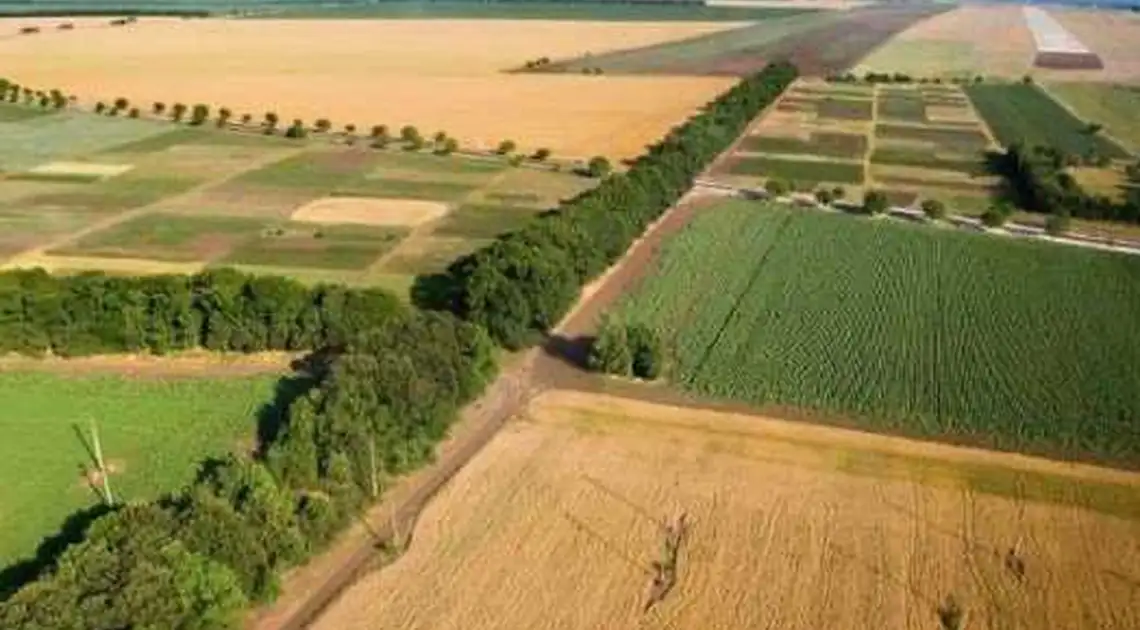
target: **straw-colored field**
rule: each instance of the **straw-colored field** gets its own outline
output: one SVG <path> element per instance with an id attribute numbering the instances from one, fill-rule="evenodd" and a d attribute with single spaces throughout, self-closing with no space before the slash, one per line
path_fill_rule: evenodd
<path id="1" fill-rule="evenodd" d="M 944 77 L 982 75 L 1009 77 L 1020 77 L 1030 70 L 1035 49 L 1031 34 L 1026 26 L 1021 6 L 966 5 L 918 23 L 874 51 L 857 66 L 854 72 L 861 74 L 868 71 L 908 73 L 916 77 Z"/>
<path id="2" fill-rule="evenodd" d="M 318 199 L 296 210 L 290 219 L 300 222 L 323 224 L 352 224 L 382 226 L 413 226 L 442 217 L 448 210 L 448 205 L 439 202 L 404 199 L 388 199 L 341 197 Z"/>
<path id="3" fill-rule="evenodd" d="M 1060 79 L 1132 82 L 1140 81 L 1140 15 L 1122 11 L 1101 11 L 1054 8 L 1049 11 L 1066 29 L 1100 56 L 1105 65 L 1104 70 L 1062 71 L 1053 71 L 1048 75 Z"/>
<path id="4" fill-rule="evenodd" d="M 426 135 L 441 129 L 465 142 L 489 147 L 508 137 L 524 148 L 546 147 L 563 156 L 587 156 L 602 153 L 618 157 L 640 154 L 645 146 L 733 82 L 728 78 L 565 76 L 501 73 L 539 57 L 560 58 L 652 44 L 737 27 L 737 23 L 613 23 L 475 20 L 382 21 L 364 20 L 146 20 L 127 28 L 81 29 L 0 40 L 5 76 L 29 85 L 61 88 L 90 102 L 124 96 L 147 109 L 152 101 L 212 104 L 260 117 L 267 111 L 277 112 L 283 120 L 328 118 L 337 126 L 352 122 L 364 130 L 374 124 L 417 125 Z"/>
<path id="5" fill-rule="evenodd" d="M 556 628 L 847 629 L 861 628 L 938 629 L 952 599 L 962 615 L 962 628 L 1140 628 L 1140 475 L 732 414 L 689 410 L 586 394 L 551 392 L 533 402 L 528 418 L 508 425 L 423 513 L 407 553 L 393 564 L 360 580 L 314 625 L 317 630 Z M 664 525 L 684 513 L 689 526 L 679 554 L 677 582 L 662 603 L 643 613 L 654 562 L 661 559 Z"/>

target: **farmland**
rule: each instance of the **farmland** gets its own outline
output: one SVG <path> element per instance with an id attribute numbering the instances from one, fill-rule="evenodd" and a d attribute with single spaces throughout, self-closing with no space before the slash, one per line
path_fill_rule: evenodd
<path id="1" fill-rule="evenodd" d="M 31 556 L 42 538 L 58 531 L 65 519 L 75 511 L 97 504 L 98 496 L 83 475 L 94 468 L 88 425 L 92 420 L 98 424 L 103 452 L 112 471 L 110 486 L 121 500 L 147 500 L 191 482 L 202 458 L 252 448 L 256 433 L 256 412 L 271 398 L 277 377 L 270 375 L 221 378 L 135 378 L 105 374 L 65 374 L 0 371 L 0 395 L 6 403 L 0 422 L 1 441 L 0 471 L 5 481 L 0 497 L 0 567 Z"/>
<path id="2" fill-rule="evenodd" d="M 1140 466 L 1140 439 L 1131 420 L 1140 410 L 1140 337 L 1129 323 L 1140 302 L 1137 259 L 1021 241 L 1008 242 L 966 233 L 731 202 L 700 217 L 665 249 L 658 271 L 620 305 L 619 316 L 661 329 L 673 354 L 673 380 L 688 391 L 760 405 L 790 405 L 838 415 L 866 428 L 977 443 L 989 447 L 1075 457 L 1091 457 Z M 726 264 L 694 265 L 693 260 L 719 260 Z"/>
<path id="3" fill-rule="evenodd" d="M 124 273 L 193 272 L 209 266 L 234 266 L 254 272 L 288 275 L 306 281 L 335 281 L 405 290 L 416 274 L 435 272 L 503 231 L 520 227 L 532 216 L 594 185 L 595 180 L 532 162 L 512 168 L 503 157 L 444 156 L 401 150 L 397 141 L 387 150 L 370 148 L 363 137 L 353 140 L 342 132 L 311 141 L 170 124 L 152 120 L 102 117 L 70 111 L 46 113 L 39 109 L 13 105 L 0 108 L 13 137 L 28 139 L 0 148 L 0 166 L 9 171 L 0 177 L 0 197 L 6 204 L 0 215 L 0 263 L 7 267 L 43 267 L 59 271 L 102 270 Z"/>
<path id="4" fill-rule="evenodd" d="M 1112 158 L 1122 158 L 1128 156 L 1121 148 L 1101 135 L 1087 133 L 1085 129 L 1086 123 L 1077 119 L 1064 108 L 1035 85 L 1015 84 L 980 84 L 968 86 L 967 91 L 971 100 L 999 141 L 1004 145 L 1020 142 L 1032 145 L 1043 145 L 1052 146 L 1064 152 L 1083 156 L 1091 151 Z"/>
<path id="5" fill-rule="evenodd" d="M 987 205 L 996 180 L 987 174 L 982 152 L 991 148 L 991 140 L 958 85 L 875 85 L 800 81 L 754 125 L 738 145 L 736 154 L 719 166 L 718 176 L 742 186 L 756 186 L 772 178 L 795 184 L 802 191 L 821 185 L 842 185 L 854 200 L 861 189 L 876 188 L 885 192 L 895 205 L 908 206 L 920 199 L 936 198 L 968 212 Z"/>
<path id="6" fill-rule="evenodd" d="M 523 419 L 509 424 L 431 503 L 418 521 L 409 549 L 389 567 L 361 578 L 315 625 L 316 630 L 469 629 L 670 628 L 937 628 L 948 597 L 961 607 L 971 627 L 1128 627 L 1140 621 L 1129 582 L 1138 560 L 1136 475 L 920 443 L 758 417 L 680 408 L 555 390 L 536 399 Z M 688 525 L 678 559 L 678 580 L 663 601 L 644 611 L 654 562 L 660 560 L 664 528 L 683 514 Z"/>
<path id="7" fill-rule="evenodd" d="M 383 123 L 396 130 L 409 123 L 429 134 L 441 129 L 468 146 L 491 148 L 510 138 L 526 150 L 547 148 L 560 155 L 587 158 L 596 154 L 630 158 L 731 83 L 728 79 L 708 77 L 650 78 L 508 74 L 501 72 L 540 57 L 558 58 L 606 51 L 616 47 L 650 45 L 737 27 L 733 22 L 671 22 L 667 23 L 461 20 L 202 20 L 146 19 L 126 29 L 85 29 L 0 40 L 5 75 L 24 84 L 56 87 L 77 96 L 87 105 L 124 97 L 147 108 L 155 101 L 229 107 L 235 114 L 276 112 L 282 121 L 330 119 L 337 129 L 352 123 L 362 130 Z M 225 80 L 217 80 L 223 67 Z"/>
<path id="8" fill-rule="evenodd" d="M 584 68 L 601 68 L 606 74 L 743 75 L 760 70 L 769 61 L 785 59 L 792 61 L 804 75 L 825 75 L 844 71 L 881 43 L 915 22 L 946 9 L 937 7 L 871 7 L 846 11 L 817 13 L 775 18 L 733 31 L 693 37 L 687 40 L 643 47 L 631 46 L 625 50 L 603 55 L 592 54 L 561 60 L 542 70 L 546 72 L 578 71 Z"/>
<path id="9" fill-rule="evenodd" d="M 1128 148 L 1134 152 L 1140 152 L 1140 122 L 1137 121 L 1136 112 L 1140 110 L 1140 87 L 1115 84 L 1083 82 L 1061 82 L 1049 84 L 1047 88 L 1050 93 L 1075 110 L 1082 119 L 1103 124 L 1108 134 L 1126 144 Z"/>

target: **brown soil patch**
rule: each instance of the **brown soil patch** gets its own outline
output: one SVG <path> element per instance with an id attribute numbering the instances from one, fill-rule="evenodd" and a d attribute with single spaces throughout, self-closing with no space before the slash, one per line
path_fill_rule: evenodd
<path id="1" fill-rule="evenodd" d="M 508 425 L 451 483 L 422 515 L 409 551 L 391 566 L 363 578 L 313 626 L 318 630 L 450 628 L 786 628 L 938 628 L 938 610 L 949 596 L 961 603 L 970 627 L 1134 627 L 1140 620 L 1134 592 L 1140 558 L 1137 522 L 1088 508 L 1094 494 L 1110 487 L 1122 499 L 1140 487 L 1138 475 L 733 414 L 685 410 L 607 397 L 553 392 L 534 400 L 524 421 Z M 679 513 L 685 513 L 690 527 L 679 556 L 677 582 L 662 603 L 643 613 L 647 579 L 661 552 L 663 525 Z M 998 486 L 1014 479 L 1029 495 L 1042 483 L 1066 492 L 1063 502 L 1028 500 L 980 491 L 975 474 Z"/>
<path id="2" fill-rule="evenodd" d="M 728 79 L 689 77 L 591 77 L 577 75 L 505 74 L 500 71 L 539 57 L 562 58 L 663 42 L 738 27 L 737 23 L 665 23 L 462 20 L 147 20 L 129 29 L 94 29 L 76 37 L 31 37 L 0 40 L 6 75 L 30 84 L 57 86 L 90 102 L 124 96 L 135 102 L 202 102 L 243 112 L 277 111 L 282 120 L 329 118 L 338 127 L 350 122 L 365 130 L 374 124 L 415 125 L 424 131 L 444 130 L 466 144 L 491 148 L 504 138 L 514 138 L 524 150 L 545 146 L 564 157 L 604 154 L 619 158 L 640 154 L 648 144 L 732 83 Z"/>
<path id="3" fill-rule="evenodd" d="M 295 221 L 322 224 L 353 224 L 396 227 L 401 226 L 414 226 L 440 218 L 448 213 L 448 204 L 428 201 L 401 199 L 387 199 L 339 197 L 316 200 L 298 209 L 290 218 Z"/>
<path id="4" fill-rule="evenodd" d="M 164 356 L 127 354 L 69 358 L 54 357 L 34 358 L 17 355 L 0 356 L 0 371 L 41 371 L 65 375 L 111 374 L 139 378 L 215 378 L 221 376 L 242 376 L 271 373 L 287 373 L 290 367 L 301 356 L 295 353 L 269 352 L 250 354 L 235 354 L 200 351 L 186 351 Z"/>

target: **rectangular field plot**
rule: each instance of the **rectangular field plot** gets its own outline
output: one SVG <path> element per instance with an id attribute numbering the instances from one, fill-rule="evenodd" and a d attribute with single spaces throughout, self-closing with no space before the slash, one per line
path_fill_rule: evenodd
<path id="1" fill-rule="evenodd" d="M 883 147 L 875 150 L 871 157 L 871 164 L 907 166 L 949 171 L 970 175 L 984 173 L 985 166 L 981 158 L 973 158 L 951 155 L 944 155 L 931 151 L 925 151 L 910 149 Z"/>
<path id="2" fill-rule="evenodd" d="M 869 100 L 860 100 L 845 98 L 827 97 L 816 101 L 816 110 L 820 118 L 830 119 L 868 121 L 873 119 L 873 103 Z"/>
<path id="3" fill-rule="evenodd" d="M 1091 151 L 1112 158 L 1127 158 L 1127 153 L 1113 142 L 1099 135 L 1087 133 L 1085 123 L 1079 120 L 1035 85 L 1013 84 L 975 84 L 966 88 L 973 103 L 1001 144 L 1007 146 L 1016 142 L 1022 142 L 1031 145 L 1043 145 L 1052 146 L 1068 154 L 1085 155 Z"/>
<path id="4" fill-rule="evenodd" d="M 872 429 L 967 441 L 988 447 L 1074 457 L 1093 457 L 1140 467 L 1140 439 L 1134 420 L 1140 412 L 1140 332 L 1133 322 L 1140 305 L 1140 258 L 1080 249 L 824 213 L 801 212 L 754 203 L 730 202 L 702 215 L 664 249 L 658 271 L 620 305 L 619 315 L 657 327 L 670 344 L 677 384 L 705 395 L 760 405 L 790 405 L 835 414 Z"/>
<path id="5" fill-rule="evenodd" d="M 49 253 L 71 256 L 119 257 L 181 262 L 209 260 L 225 254 L 237 244 L 254 236 L 265 226 L 264 222 L 253 219 L 230 217 L 198 217 L 147 214 L 89 235 L 74 243 L 55 250 Z"/>
<path id="6" fill-rule="evenodd" d="M 750 175 L 789 180 L 801 183 L 813 183 L 826 182 L 860 184 L 864 178 L 863 163 L 783 159 L 758 156 L 731 157 L 727 162 L 726 172 L 736 175 Z"/>
<path id="7" fill-rule="evenodd" d="M 62 210 L 98 213 L 111 213 L 145 206 L 187 191 L 202 182 L 198 180 L 170 176 L 160 177 L 146 177 L 134 172 L 111 180 L 89 184 L 56 192 L 48 191 L 22 199 L 22 206 L 50 211 Z"/>
<path id="8" fill-rule="evenodd" d="M 433 235 L 469 238 L 493 238 L 501 234 L 517 230 L 528 224 L 537 212 L 532 209 L 516 207 L 476 204 L 466 204 L 451 211 L 442 219 L 432 231 Z"/>
<path id="9" fill-rule="evenodd" d="M 939 628 L 939 608 L 951 583 L 956 601 L 988 603 L 968 607 L 971 628 L 1136 628 L 1140 613 L 1117 575 L 1131 575 L 1140 558 L 1135 536 L 1140 505 L 1137 475 L 1087 466 L 1078 467 L 741 414 L 675 407 L 602 395 L 548 390 L 507 426 L 429 503 L 417 521 L 415 540 L 397 562 L 362 577 L 315 622 L 313 630 L 501 630 L 634 629 L 926 630 Z M 645 612 L 668 528 L 682 521 L 676 583 L 664 599 Z M 1010 548 L 1027 569 L 1021 581 L 1009 560 Z"/>
<path id="10" fill-rule="evenodd" d="M 899 94 L 887 92 L 883 92 L 878 95 L 877 114 L 880 119 L 897 120 L 908 122 L 923 123 L 927 122 L 926 103 L 919 93 Z"/>
<path id="11" fill-rule="evenodd" d="M 85 475 L 95 469 L 86 435 L 88 420 L 97 422 L 104 455 L 112 474 L 110 483 L 118 498 L 141 502 L 177 490 L 193 481 L 200 463 L 208 456 L 223 456 L 255 441 L 258 409 L 271 399 L 277 376 L 172 379 L 44 374 L 32 372 L 0 372 L 0 397 L 5 401 L 5 413 L 0 415 L 0 474 L 6 481 L 0 489 L 4 528 L 0 528 L 0 564 L 7 566 L 31 556 L 44 538 L 58 533 L 66 518 L 77 510 L 95 506 L 100 500 Z"/>
<path id="12" fill-rule="evenodd" d="M 740 150 L 750 152 L 797 154 L 856 159 L 862 158 L 867 149 L 867 139 L 863 135 L 848 133 L 818 131 L 812 132 L 809 139 L 783 136 L 765 136 L 755 135 L 745 137 L 738 146 Z"/>
<path id="13" fill-rule="evenodd" d="M 294 269 L 308 268 L 338 270 L 363 270 L 398 245 L 407 232 L 400 229 L 357 226 L 325 226 L 317 227 L 295 224 L 288 224 L 283 227 L 264 230 L 239 245 L 219 262 L 226 264 Z"/>
<path id="14" fill-rule="evenodd" d="M 29 169 L 44 163 L 95 152 L 120 144 L 168 132 L 169 127 L 159 122 L 122 118 L 98 117 L 77 112 L 60 112 L 55 114 L 11 122 L 0 122 L 0 135 L 4 140 L 0 150 L 0 170 L 8 171 Z"/>
<path id="15" fill-rule="evenodd" d="M 1077 112 L 1083 119 L 1104 125 L 1106 132 L 1122 142 L 1134 152 L 1140 152 L 1140 123 L 1137 112 L 1140 112 L 1140 86 L 1096 83 L 1066 83 L 1049 84 L 1048 90 Z"/>
<path id="16" fill-rule="evenodd" d="M 978 153 L 989 147 L 989 140 L 981 130 L 973 128 L 942 126 L 915 126 L 886 123 L 878 123 L 875 128 L 876 137 L 886 140 L 913 141 L 919 143 L 929 143 L 944 150 L 968 153 Z"/>

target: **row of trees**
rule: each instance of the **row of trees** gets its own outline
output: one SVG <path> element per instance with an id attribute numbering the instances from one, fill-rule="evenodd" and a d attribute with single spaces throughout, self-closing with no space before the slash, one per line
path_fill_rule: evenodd
<path id="1" fill-rule="evenodd" d="M 999 167 L 1011 190 L 1017 197 L 1021 206 L 1033 212 L 1066 217 L 1140 223 L 1140 161 L 1128 167 L 1125 173 L 1135 185 L 1128 187 L 1120 197 L 1115 198 L 1105 195 L 1094 195 L 1083 189 L 1066 169 L 1073 161 L 1055 148 L 1039 146 L 1029 147 L 1018 142 L 1010 145 L 1000 159 Z"/>
<path id="2" fill-rule="evenodd" d="M 509 348 L 525 347 L 556 324 L 578 298 L 579 288 L 617 260 L 645 228 L 690 189 L 695 177 L 742 132 L 754 115 L 776 99 L 798 74 L 791 64 L 774 64 L 729 89 L 683 125 L 676 127 L 634 162 L 626 173 L 615 175 L 554 211 L 546 213 L 518 232 L 505 235 L 487 247 L 455 262 L 443 278 L 421 279 L 417 296 L 421 304 L 448 307 L 466 319 L 484 326 L 496 341 Z"/>
<path id="3" fill-rule="evenodd" d="M 12 103 L 23 103 L 28 106 L 37 105 L 43 108 L 62 109 L 75 99 L 66 95 L 61 90 L 55 89 L 47 91 L 33 89 L 0 77 L 0 100 Z"/>
<path id="4" fill-rule="evenodd" d="M 209 334 L 215 311 L 206 316 L 191 305 L 206 302 L 232 317 L 231 325 L 273 347 L 308 338 L 314 348 L 324 341 L 339 348 L 304 387 L 280 387 L 278 429 L 267 433 L 256 458 L 236 456 L 204 462 L 192 486 L 155 502 L 102 507 L 76 541 L 47 562 L 40 575 L 0 605 L 0 627 L 16 629 L 107 630 L 114 628 L 239 628 L 245 605 L 274 599 L 282 572 L 320 551 L 369 503 L 380 496 L 391 479 L 426 462 L 461 406 L 483 389 L 496 372 L 492 344 L 484 331 L 449 314 L 409 310 L 390 295 L 328 286 L 308 291 L 277 279 L 254 279 L 227 272 L 212 280 L 202 276 L 153 279 L 162 286 L 191 287 L 188 291 L 149 290 L 142 280 L 82 279 L 86 287 L 127 283 L 95 300 L 96 311 L 82 310 L 77 302 L 53 313 L 63 330 L 77 329 L 93 336 L 87 345 L 115 350 L 148 328 L 137 323 L 158 320 L 182 333 L 180 339 Z M 48 304 L 58 298 L 49 285 L 68 281 L 39 278 L 32 287 L 22 283 L 17 301 Z M 107 312 L 115 301 L 129 306 L 118 321 Z M 22 326 L 56 329 L 35 317 Z M 324 335 L 305 333 L 322 322 Z M 147 309 L 162 311 L 163 316 L 147 318 Z M 8 321 L 7 331 L 22 327 Z"/>
<path id="5" fill-rule="evenodd" d="M 830 75 L 825 80 L 831 83 L 849 83 L 853 84 L 861 82 L 871 84 L 943 84 L 943 79 L 939 77 L 917 77 L 901 72 L 887 73 L 867 72 L 861 77 L 853 73 Z M 983 75 L 977 75 L 971 78 L 967 77 L 955 77 L 947 80 L 948 83 L 957 84 L 984 83 L 985 79 Z"/>

